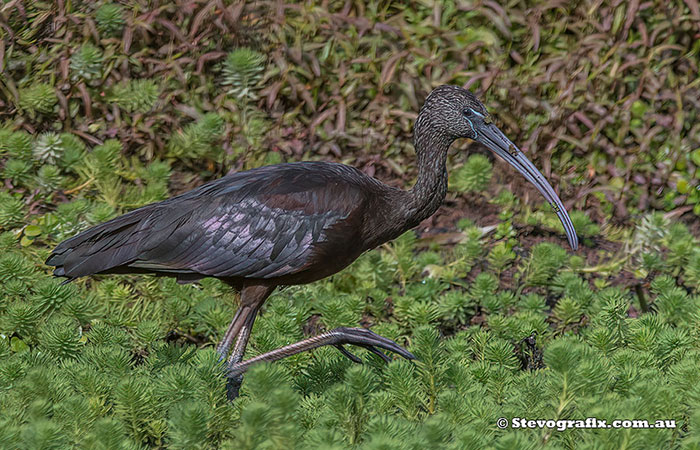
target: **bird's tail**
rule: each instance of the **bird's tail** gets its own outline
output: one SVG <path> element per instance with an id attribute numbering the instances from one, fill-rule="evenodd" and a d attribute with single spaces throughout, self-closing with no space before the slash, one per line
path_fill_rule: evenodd
<path id="1" fill-rule="evenodd" d="M 143 236 L 148 227 L 153 210 L 147 206 L 136 210 L 84 231 L 75 236 L 60 243 L 53 251 L 45 263 L 55 267 L 54 276 L 67 277 L 66 283 L 78 277 L 107 271 L 132 262 L 142 250 Z"/>

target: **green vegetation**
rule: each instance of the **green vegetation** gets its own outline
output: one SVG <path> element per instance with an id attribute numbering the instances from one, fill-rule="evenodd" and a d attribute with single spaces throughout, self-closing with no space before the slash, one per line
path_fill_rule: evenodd
<path id="1" fill-rule="evenodd" d="M 700 448 L 700 191 L 699 42 L 700 14 L 696 1 L 542 3 L 533 1 L 487 2 L 303 2 L 288 4 L 126 0 L 118 2 L 11 2 L 0 10 L 0 353 L 0 440 L 2 448 L 542 448 Z M 247 356 L 253 356 L 326 329 L 362 324 L 407 346 L 420 360 L 383 363 L 376 355 L 354 348 L 367 364 L 357 366 L 329 347 L 250 370 L 236 402 L 227 402 L 221 368 L 213 348 L 234 314 L 237 294 L 213 278 L 192 286 L 150 276 L 95 276 L 62 286 L 42 263 L 57 242 L 133 208 L 177 194 L 230 171 L 301 159 L 344 161 L 387 181 L 409 185 L 416 177 L 410 126 L 426 93 L 442 83 L 467 85 L 480 95 L 505 133 L 541 168 L 566 202 L 583 243 L 579 252 L 569 252 L 557 216 L 519 174 L 472 143 L 457 142 L 450 156 L 450 194 L 435 219 L 360 259 L 330 280 L 276 291 L 255 324 Z M 675 429 L 504 429 L 495 426 L 499 417 L 558 420 L 613 419 L 676 420 Z"/>

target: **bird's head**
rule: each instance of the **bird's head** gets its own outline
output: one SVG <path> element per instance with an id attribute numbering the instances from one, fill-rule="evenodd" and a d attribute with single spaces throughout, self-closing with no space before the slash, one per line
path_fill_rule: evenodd
<path id="1" fill-rule="evenodd" d="M 426 99 L 417 120 L 415 133 L 418 147 L 419 133 L 430 139 L 445 139 L 450 143 L 459 138 L 468 138 L 479 142 L 510 164 L 538 189 L 550 204 L 563 224 L 570 246 L 575 250 L 578 246 L 578 240 L 574 227 L 568 214 L 561 201 L 549 183 L 521 151 L 494 123 L 486 108 L 476 96 L 469 91 L 458 86 L 443 85 L 433 90 Z"/>

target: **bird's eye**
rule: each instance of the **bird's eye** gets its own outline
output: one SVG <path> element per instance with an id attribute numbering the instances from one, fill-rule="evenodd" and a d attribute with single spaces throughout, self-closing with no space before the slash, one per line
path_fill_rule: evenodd
<path id="1" fill-rule="evenodd" d="M 465 108 L 463 111 L 463 115 L 466 117 L 470 117 L 474 115 L 474 113 L 472 109 L 470 108 Z"/>

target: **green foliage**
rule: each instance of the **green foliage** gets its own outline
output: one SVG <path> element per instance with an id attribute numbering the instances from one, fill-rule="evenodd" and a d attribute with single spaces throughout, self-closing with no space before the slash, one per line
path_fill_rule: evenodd
<path id="1" fill-rule="evenodd" d="M 60 170 L 58 167 L 51 165 L 44 165 L 39 168 L 36 178 L 36 184 L 43 192 L 50 193 L 59 189 L 63 184 L 64 180 Z"/>
<path id="2" fill-rule="evenodd" d="M 99 7 L 95 13 L 95 20 L 97 24 L 97 28 L 106 35 L 110 36 L 119 34 L 123 28 L 125 21 L 123 15 L 123 9 L 121 5 L 117 3 L 104 3 Z"/>
<path id="3" fill-rule="evenodd" d="M 559 301 L 553 311 L 553 317 L 560 328 L 563 328 L 579 321 L 582 314 L 582 308 L 576 301 L 568 297 L 565 297 Z"/>
<path id="4" fill-rule="evenodd" d="M 52 356 L 59 359 L 68 358 L 73 358 L 77 356 L 81 345 L 80 340 L 80 334 L 76 325 L 69 320 L 54 319 L 50 321 L 43 327 L 39 340 L 39 346 Z"/>
<path id="5" fill-rule="evenodd" d="M 600 227 L 596 224 L 588 217 L 584 211 L 576 210 L 570 212 L 570 217 L 578 236 L 581 237 L 594 237 L 600 233 Z"/>
<path id="6" fill-rule="evenodd" d="M 552 278 L 558 269 L 562 267 L 567 258 L 567 251 L 555 244 L 545 242 L 536 245 L 532 248 L 532 252 L 525 266 L 524 275 L 523 279 L 529 285 L 544 285 Z"/>
<path id="7" fill-rule="evenodd" d="M 497 274 L 501 272 L 509 266 L 516 257 L 516 255 L 508 245 L 504 242 L 498 242 L 490 251 L 488 257 L 488 261 L 491 267 L 495 270 Z"/>
<path id="8" fill-rule="evenodd" d="M 441 314 L 441 318 L 448 323 L 463 325 L 467 324 L 474 313 L 475 309 L 474 307 L 476 303 L 472 297 L 461 292 L 457 291 L 450 291 L 442 296 L 440 299 L 439 309 Z"/>
<path id="9" fill-rule="evenodd" d="M 688 286 L 694 287 L 695 292 L 700 292 L 700 248 L 696 247 L 693 251 L 691 255 L 689 256 L 687 264 L 683 267 L 684 275 L 685 279 Z"/>
<path id="10" fill-rule="evenodd" d="M 318 305 L 321 315 L 321 321 L 327 329 L 332 329 L 343 326 L 354 326 L 359 320 L 364 307 L 364 302 L 359 296 L 351 295 L 337 295 L 335 296 L 318 299 Z"/>
<path id="11" fill-rule="evenodd" d="M 33 302 L 42 313 L 49 313 L 61 308 L 68 300 L 74 298 L 78 292 L 73 285 L 62 285 L 55 281 L 50 281 L 46 280 L 38 284 L 33 288 L 34 292 Z"/>
<path id="12" fill-rule="evenodd" d="M 203 116 L 197 122 L 189 124 L 183 129 L 179 131 L 170 139 L 168 155 L 174 157 L 184 159 L 196 159 L 204 157 L 216 158 L 220 151 L 214 145 L 223 132 L 224 122 L 223 118 L 214 113 L 208 113 Z"/>
<path id="13" fill-rule="evenodd" d="M 8 154 L 9 157 L 24 160 L 32 159 L 32 138 L 28 133 L 21 131 L 12 131 L 8 129 L 0 128 L 0 155 Z"/>
<path id="14" fill-rule="evenodd" d="M 62 133 L 60 136 L 62 151 L 62 155 L 58 162 L 59 166 L 67 171 L 75 172 L 75 167 L 80 164 L 83 160 L 86 149 L 85 145 L 79 138 L 72 134 L 68 133 Z"/>
<path id="15" fill-rule="evenodd" d="M 474 192 L 483 191 L 491 180 L 492 172 L 492 165 L 486 156 L 479 154 L 474 154 L 469 156 L 467 162 L 462 166 L 452 171 L 450 181 L 450 185 L 459 192 Z"/>
<path id="16" fill-rule="evenodd" d="M 698 303 L 665 274 L 652 282 L 656 313 L 629 318 L 629 293 L 618 288 L 592 289 L 579 275 L 553 268 L 547 295 L 562 295 L 550 312 L 543 297 L 532 293 L 521 297 L 500 288 L 496 275 L 482 271 L 464 290 L 410 270 L 404 286 L 392 279 L 379 285 L 393 297 L 393 319 L 407 326 L 398 329 L 383 321 L 374 330 L 408 345 L 419 358 L 415 363 L 398 359 L 385 366 L 376 356 L 359 352 L 368 363 L 355 366 L 330 348 L 299 355 L 279 363 L 256 365 L 246 375 L 240 398 L 233 403 L 225 401 L 225 380 L 215 351 L 185 343 L 166 343 L 163 339 L 171 328 L 192 336 L 210 336 L 213 343 L 232 315 L 229 297 L 222 297 L 219 282 L 205 282 L 202 287 L 180 286 L 168 279 L 141 279 L 134 286 L 152 307 L 142 314 L 133 314 L 143 304 L 128 285 L 113 278 L 95 281 L 89 292 L 74 284 L 63 286 L 36 272 L 30 259 L 14 251 L 0 258 L 3 293 L 11 293 L 0 317 L 1 332 L 14 340 L 0 348 L 0 385 L 13 387 L 0 392 L 2 405 L 15 405 L 15 412 L 4 415 L 7 442 L 72 444 L 130 448 L 139 446 L 185 448 L 257 448 L 268 446 L 342 448 L 411 441 L 424 448 L 451 446 L 450 442 L 470 442 L 481 446 L 513 443 L 489 425 L 499 417 L 549 417 L 567 420 L 594 415 L 613 420 L 632 410 L 636 417 L 690 417 L 695 404 L 668 400 L 673 390 L 689 392 L 700 367 L 692 346 L 697 345 Z M 276 293 L 256 323 L 250 350 L 251 355 L 302 337 L 300 328 L 308 316 L 310 301 L 326 328 L 344 325 L 356 326 L 363 316 L 364 297 L 337 290 L 344 284 L 329 280 Z M 403 259 L 415 251 L 415 236 L 409 235 L 395 245 L 372 255 Z M 489 326 L 468 325 L 480 306 Z M 535 351 L 526 354 L 518 342 L 535 335 Z M 578 437 L 591 445 L 598 440 L 597 434 L 585 431 Z M 657 430 L 659 446 L 671 441 L 673 434 Z M 0 234 L 2 245 L 16 245 L 16 237 Z M 446 265 L 427 252 L 416 257 Z M 537 352 L 543 352 L 544 369 L 536 369 Z M 552 443 L 567 443 L 566 434 L 555 434 Z M 466 435 L 476 422 L 484 432 Z M 536 368 L 521 371 L 526 357 Z M 515 257 L 513 264 L 526 265 L 532 262 Z M 640 395 L 651 400 L 638 403 Z M 567 335 L 575 329 L 581 336 Z"/>
<path id="17" fill-rule="evenodd" d="M 265 68 L 266 57 L 262 54 L 249 48 L 238 48 L 228 54 L 223 66 L 222 71 L 224 78 L 222 82 L 223 86 L 230 86 L 227 93 L 234 96 L 239 99 L 256 98 L 255 91 L 255 87 L 262 77 L 262 73 Z"/>
<path id="18" fill-rule="evenodd" d="M 5 166 L 2 172 L 2 176 L 6 179 L 11 181 L 13 185 L 18 186 L 24 185 L 29 181 L 32 170 L 32 166 L 29 162 L 18 159 L 9 159 L 5 162 Z"/>
<path id="19" fill-rule="evenodd" d="M 495 293 L 498 287 L 499 283 L 498 279 L 491 273 L 484 272 L 478 275 L 474 281 L 470 290 L 470 295 L 478 301 L 483 301 L 483 299 L 492 295 Z"/>
<path id="20" fill-rule="evenodd" d="M 453 250 L 454 264 L 457 273 L 462 274 L 468 273 L 472 268 L 477 259 L 481 256 L 484 251 L 483 241 L 481 240 L 482 234 L 481 230 L 475 227 L 469 227 L 464 232 L 465 236 L 465 240 L 455 246 Z"/>
<path id="21" fill-rule="evenodd" d="M 638 251 L 642 253 L 646 253 L 654 251 L 658 252 L 663 240 L 667 235 L 669 228 L 669 221 L 665 218 L 663 214 L 658 212 L 648 214 L 643 217 L 636 230 L 634 244 L 638 247 Z"/>
<path id="22" fill-rule="evenodd" d="M 0 228 L 8 229 L 20 224 L 25 216 L 25 206 L 22 200 L 4 191 L 0 191 Z"/>
<path id="23" fill-rule="evenodd" d="M 58 101 L 54 88 L 50 84 L 36 83 L 19 91 L 19 107 L 29 113 L 32 117 L 38 114 L 48 115 L 52 113 Z"/>
<path id="24" fill-rule="evenodd" d="M 40 163 L 56 164 L 56 163 L 61 157 L 63 152 L 61 135 L 60 137 L 57 133 L 48 132 L 50 133 L 44 133 L 38 137 L 34 145 L 33 150 L 34 159 Z"/>
<path id="25" fill-rule="evenodd" d="M 145 113 L 152 109 L 160 93 L 160 88 L 155 80 L 145 79 L 138 79 L 136 80 L 130 80 L 118 84 L 112 87 L 108 100 L 128 112 L 136 112 Z"/>
<path id="26" fill-rule="evenodd" d="M 189 449 L 206 448 L 206 444 L 208 431 L 208 423 L 211 419 L 212 413 L 208 405 L 203 402 L 194 402 L 184 402 L 173 407 L 169 415 L 169 421 L 168 425 L 169 435 L 169 447 L 176 449 Z"/>
<path id="27" fill-rule="evenodd" d="M 84 80 L 88 81 L 99 77 L 101 72 L 101 67 L 103 59 L 103 55 L 101 50 L 90 43 L 85 43 L 71 55 L 70 63 L 71 77 L 75 80 Z"/>

